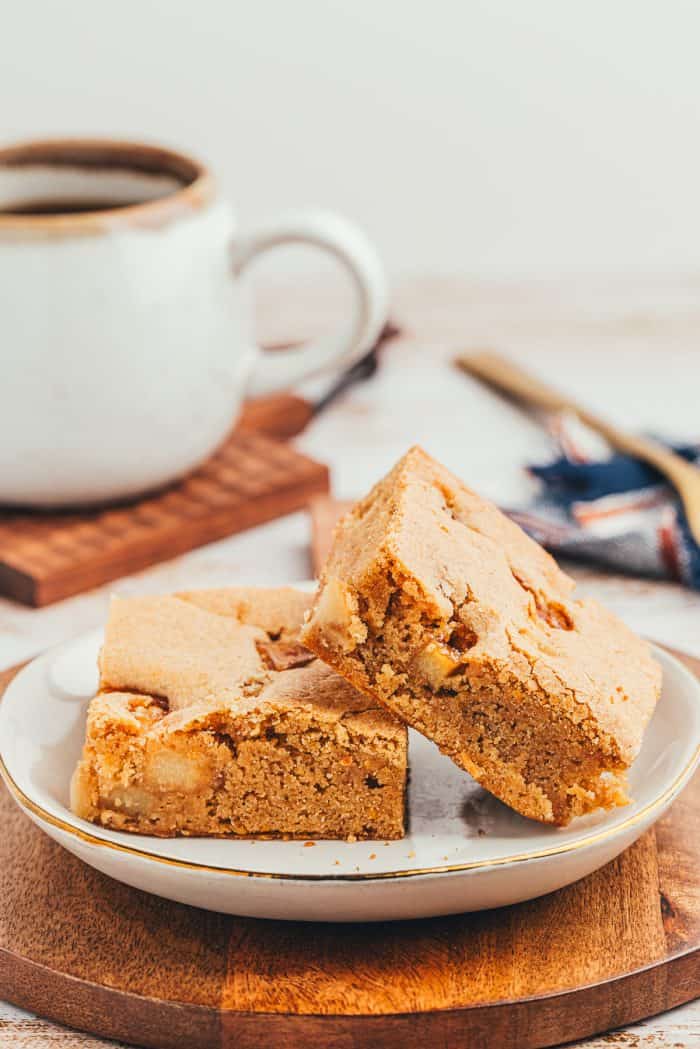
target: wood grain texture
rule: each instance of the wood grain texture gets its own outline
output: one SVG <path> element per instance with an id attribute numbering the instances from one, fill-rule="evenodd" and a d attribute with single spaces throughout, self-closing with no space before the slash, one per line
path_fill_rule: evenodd
<path id="1" fill-rule="evenodd" d="M 18 810 L 4 788 L 0 795 L 0 996 L 70 1026 L 145 1046 L 236 1047 L 323 1045 L 329 1047 L 477 1046 L 481 1049 L 533 1049 L 608 1030 L 700 996 L 700 837 L 697 833 L 700 793 L 699 774 L 657 827 L 604 869 L 552 895 L 502 910 L 413 922 L 355 925 L 318 925 L 237 919 L 174 904 L 124 886 L 85 866 L 47 838 Z M 700 675 L 700 661 L 682 655 L 683 662 Z M 3 690 L 14 672 L 0 675 Z"/>
<path id="2" fill-rule="evenodd" d="M 287 445 L 253 432 L 234 433 L 211 459 L 177 485 L 128 505 L 99 511 L 68 513 L 36 513 L 0 511 L 0 592 L 26 604 L 42 606 L 232 534 L 303 508 L 313 496 L 328 490 L 329 469 Z"/>

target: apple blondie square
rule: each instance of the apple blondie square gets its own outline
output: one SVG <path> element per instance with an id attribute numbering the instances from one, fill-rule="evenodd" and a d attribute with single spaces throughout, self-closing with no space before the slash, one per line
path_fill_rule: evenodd
<path id="1" fill-rule="evenodd" d="M 355 685 L 430 739 L 493 794 L 525 816 L 559 825 L 593 809 L 626 803 L 626 772 L 638 751 L 660 690 L 660 670 L 647 645 L 594 600 L 574 598 L 574 583 L 540 546 L 491 504 L 478 496 L 419 448 L 413 448 L 339 524 L 315 602 L 301 641 Z"/>
<path id="2" fill-rule="evenodd" d="M 397 838 L 403 836 L 407 763 L 406 728 L 382 706 L 361 694 L 299 643 L 299 630 L 311 597 L 290 587 L 271 590 L 234 589 L 112 600 L 100 662 L 100 691 L 89 706 L 84 750 L 71 784 L 71 806 L 77 815 L 110 828 L 160 836 L 187 835 L 348 839 Z"/>

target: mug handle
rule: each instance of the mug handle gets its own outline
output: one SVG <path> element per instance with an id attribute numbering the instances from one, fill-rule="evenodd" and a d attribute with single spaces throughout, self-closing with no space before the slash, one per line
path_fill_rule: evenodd
<path id="1" fill-rule="evenodd" d="M 365 235 L 354 225 L 337 215 L 322 210 L 289 214 L 252 233 L 236 237 L 231 246 L 231 260 L 234 273 L 237 277 L 257 256 L 275 247 L 294 243 L 313 245 L 332 255 L 344 266 L 352 279 L 355 296 L 349 323 L 340 330 L 284 352 L 260 352 L 248 389 L 249 395 L 258 396 L 286 388 L 313 374 L 335 365 L 349 365 L 361 357 L 375 342 L 386 321 L 388 312 L 388 290 L 385 274 L 377 253 Z"/>

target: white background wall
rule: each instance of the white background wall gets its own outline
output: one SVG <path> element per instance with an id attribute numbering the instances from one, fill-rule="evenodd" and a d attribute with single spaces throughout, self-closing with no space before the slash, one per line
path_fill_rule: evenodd
<path id="1" fill-rule="evenodd" d="M 488 274 L 689 270 L 700 264 L 700 4 L 683 0 L 255 0 L 0 0 L 0 135 L 6 139 L 50 133 L 94 133 L 144 137 L 186 147 L 212 161 L 248 223 L 286 207 L 314 203 L 339 208 L 362 223 L 378 243 L 393 273 L 440 271 Z"/>

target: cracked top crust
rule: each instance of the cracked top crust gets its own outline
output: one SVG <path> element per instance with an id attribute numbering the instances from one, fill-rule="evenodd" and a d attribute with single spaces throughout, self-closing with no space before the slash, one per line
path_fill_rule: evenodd
<path id="1" fill-rule="evenodd" d="M 411 449 L 384 480 L 339 524 L 335 546 L 322 576 L 322 591 L 307 628 L 310 641 L 320 621 L 325 594 L 336 593 L 347 609 L 343 651 L 352 651 L 370 632 L 379 633 L 393 592 L 399 589 L 420 604 L 425 620 L 460 628 L 469 643 L 458 646 L 471 669 L 492 677 L 504 672 L 503 685 L 515 682 L 556 704 L 572 720 L 601 735 L 600 743 L 627 763 L 636 755 L 660 690 L 661 669 L 651 656 L 649 646 L 594 600 L 574 598 L 574 581 L 560 570 L 553 558 L 494 506 L 477 495 L 418 447 Z"/>
<path id="2" fill-rule="evenodd" d="M 101 691 L 144 695 L 166 700 L 168 713 L 158 721 L 157 732 L 190 730 L 217 712 L 240 716 L 254 734 L 257 725 L 271 714 L 293 714 L 304 719 L 313 712 L 313 721 L 351 728 L 364 735 L 405 742 L 405 729 L 393 716 L 370 701 L 298 644 L 299 629 L 313 596 L 288 588 L 267 589 L 235 588 L 223 590 L 196 591 L 175 595 L 112 599 L 100 661 Z"/>

